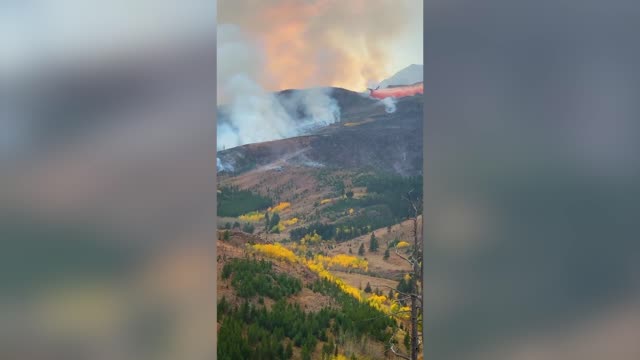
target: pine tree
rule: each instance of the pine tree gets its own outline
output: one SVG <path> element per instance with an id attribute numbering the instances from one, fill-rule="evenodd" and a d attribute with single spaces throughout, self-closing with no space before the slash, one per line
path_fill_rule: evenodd
<path id="1" fill-rule="evenodd" d="M 270 228 L 270 219 L 269 214 L 267 211 L 265 214 L 265 230 L 268 234 L 268 232 Z"/>
<path id="2" fill-rule="evenodd" d="M 372 291 L 371 287 L 369 282 L 367 282 L 367 284 L 364 290 L 365 293 L 371 293 Z"/>
<path id="3" fill-rule="evenodd" d="M 386 249 L 384 253 L 383 259 L 385 260 L 389 259 L 390 255 L 389 249 Z"/>
<path id="4" fill-rule="evenodd" d="M 276 213 L 272 216 L 270 226 L 272 228 L 278 225 L 280 221 L 280 216 Z"/>
<path id="5" fill-rule="evenodd" d="M 362 242 L 359 248 L 358 253 L 359 256 L 363 256 L 365 253 L 365 248 L 363 243 Z"/>
<path id="6" fill-rule="evenodd" d="M 243 230 L 244 232 L 252 234 L 253 233 L 255 229 L 254 225 L 250 223 L 246 223 L 243 227 Z"/>
<path id="7" fill-rule="evenodd" d="M 378 246 L 378 241 L 375 235 L 375 233 L 372 233 L 371 235 L 369 247 L 369 251 L 372 252 L 377 252 Z"/>

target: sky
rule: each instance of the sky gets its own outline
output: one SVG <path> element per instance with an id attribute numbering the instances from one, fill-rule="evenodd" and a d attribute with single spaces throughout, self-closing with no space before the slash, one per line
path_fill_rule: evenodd
<path id="1" fill-rule="evenodd" d="M 292 88 L 305 88 L 319 86 L 338 86 L 358 91 L 366 90 L 366 86 L 380 81 L 411 64 L 422 64 L 423 50 L 422 18 L 423 0 L 218 0 L 218 76 L 219 82 L 236 74 L 247 74 L 265 89 L 271 91 Z"/>

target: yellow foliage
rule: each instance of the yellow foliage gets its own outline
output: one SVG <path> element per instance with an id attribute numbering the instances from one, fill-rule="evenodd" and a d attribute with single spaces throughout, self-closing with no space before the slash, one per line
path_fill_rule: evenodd
<path id="1" fill-rule="evenodd" d="M 239 219 L 243 221 L 254 221 L 252 222 L 264 220 L 263 219 L 265 218 L 265 214 L 255 211 L 248 213 L 240 216 Z"/>
<path id="2" fill-rule="evenodd" d="M 410 307 L 406 306 L 400 308 L 401 313 L 397 314 L 398 317 L 402 319 L 406 319 L 410 318 L 410 311 L 411 311 Z"/>
<path id="3" fill-rule="evenodd" d="M 409 243 L 404 241 L 400 241 L 396 246 L 398 248 L 402 248 L 410 246 L 410 244 Z"/>
<path id="4" fill-rule="evenodd" d="M 386 312 L 389 310 L 385 305 L 387 301 L 387 297 L 383 295 L 379 295 L 373 294 L 367 299 L 368 304 L 381 311 Z"/>
<path id="5" fill-rule="evenodd" d="M 404 280 L 408 282 L 411 278 L 411 275 L 408 273 L 404 275 Z"/>
<path id="6" fill-rule="evenodd" d="M 344 254 L 340 254 L 333 257 L 328 257 L 320 255 L 316 255 L 313 259 L 306 259 L 303 257 L 297 257 L 296 259 L 307 266 L 312 272 L 316 273 L 319 277 L 327 280 L 335 284 L 340 290 L 349 295 L 362 302 L 363 301 L 369 304 L 373 307 L 385 313 L 390 314 L 399 309 L 398 303 L 394 300 L 390 300 L 386 296 L 382 295 L 371 294 L 368 298 L 364 299 L 360 290 L 346 283 L 341 279 L 337 277 L 327 270 L 327 267 L 331 267 L 337 265 L 345 267 L 360 268 L 366 270 L 368 266 L 367 262 L 356 257 Z M 289 252 L 291 257 L 295 256 L 290 250 L 283 248 L 279 243 L 267 248 L 269 253 L 275 253 L 278 251 L 282 252 L 282 249 Z M 298 251 L 306 248 L 303 244 L 292 247 Z M 264 244 L 259 246 L 266 247 Z"/>
<path id="7" fill-rule="evenodd" d="M 297 262 L 297 259 L 295 255 L 292 251 L 278 243 L 274 244 L 257 244 L 253 245 L 253 248 L 258 251 L 269 257 L 273 258 L 287 261 L 293 263 Z"/>
<path id="8" fill-rule="evenodd" d="M 306 234 L 301 240 L 301 244 L 310 243 L 317 243 L 321 241 L 322 239 L 323 238 L 314 231 L 314 233 L 312 234 Z"/>
<path id="9" fill-rule="evenodd" d="M 354 256 L 343 254 L 339 254 L 332 257 L 328 257 L 320 255 L 316 255 L 316 260 L 320 262 L 329 268 L 340 266 L 344 268 L 348 268 L 361 269 L 368 272 L 368 262 L 365 260 Z"/>
<path id="10" fill-rule="evenodd" d="M 290 207 L 291 205 L 291 203 L 287 202 L 282 202 L 280 203 L 274 207 L 269 209 L 270 212 L 277 213 L 282 211 Z"/>
<path id="11" fill-rule="evenodd" d="M 391 313 L 395 313 L 395 316 L 402 319 L 406 319 L 410 318 L 410 307 L 406 306 L 401 307 L 397 302 L 393 302 L 393 303 L 390 307 L 390 309 Z"/>
<path id="12" fill-rule="evenodd" d="M 324 199 L 322 200 L 321 200 L 320 204 L 323 205 L 328 203 L 332 201 L 332 199 Z"/>
<path id="13" fill-rule="evenodd" d="M 295 217 L 288 220 L 285 220 L 281 222 L 284 226 L 290 226 L 294 225 L 299 222 L 298 218 Z"/>
<path id="14" fill-rule="evenodd" d="M 354 209 L 352 208 L 351 207 L 348 211 L 349 215 L 353 215 L 354 213 Z"/>
<path id="15" fill-rule="evenodd" d="M 311 270 L 320 276 L 320 277 L 332 282 L 338 286 L 342 291 L 362 302 L 362 297 L 359 290 L 347 284 L 342 280 L 336 277 L 326 270 L 321 262 L 314 260 L 307 260 L 306 264 L 309 268 Z"/>
<path id="16" fill-rule="evenodd" d="M 290 247 L 292 251 L 294 251 L 299 254 L 306 254 L 307 250 L 307 248 L 304 244 L 300 244 L 292 243 L 288 246 Z"/>
<path id="17" fill-rule="evenodd" d="M 338 354 L 337 356 L 333 356 L 329 359 L 334 360 L 348 360 L 348 358 L 346 356 L 342 354 Z"/>
<path id="18" fill-rule="evenodd" d="M 387 301 L 387 300 L 386 296 L 382 295 L 380 295 L 372 294 L 368 299 L 370 302 L 377 303 L 381 304 Z"/>
<path id="19" fill-rule="evenodd" d="M 393 302 L 390 308 L 390 310 L 394 312 L 398 311 L 400 307 L 398 303 L 397 302 Z"/>

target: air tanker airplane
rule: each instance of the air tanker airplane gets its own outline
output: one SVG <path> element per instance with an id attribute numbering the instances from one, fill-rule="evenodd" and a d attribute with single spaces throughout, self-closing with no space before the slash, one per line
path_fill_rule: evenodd
<path id="1" fill-rule="evenodd" d="M 419 82 L 412 85 L 402 86 L 398 86 L 388 87 L 383 89 L 379 89 L 379 86 L 375 89 L 368 88 L 370 96 L 377 99 L 383 99 L 389 97 L 397 98 L 416 95 L 419 94 L 423 94 L 423 83 Z"/>

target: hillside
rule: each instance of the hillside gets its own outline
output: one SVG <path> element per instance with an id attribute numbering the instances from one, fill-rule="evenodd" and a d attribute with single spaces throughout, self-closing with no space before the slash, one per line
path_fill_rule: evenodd
<path id="1" fill-rule="evenodd" d="M 332 88 L 329 92 L 340 108 L 340 122 L 302 131 L 298 136 L 240 146 L 218 152 L 218 302 L 219 338 L 225 338 L 219 348 L 219 358 L 352 359 L 383 359 L 389 354 L 389 341 L 395 340 L 399 350 L 407 353 L 408 301 L 397 295 L 416 279 L 407 277 L 412 267 L 402 258 L 412 252 L 414 215 L 405 197 L 409 192 L 412 201 L 420 201 L 422 194 L 422 96 L 414 96 L 396 99 L 394 112 L 388 112 L 383 102 L 344 89 Z M 306 90 L 286 90 L 276 94 L 291 116 L 298 119 L 308 115 L 294 104 Z M 398 309 L 405 309 L 402 315 L 397 315 Z M 297 319 L 306 319 L 304 325 Z"/>
<path id="2" fill-rule="evenodd" d="M 218 157 L 224 166 L 236 175 L 251 170 L 273 166 L 296 166 L 342 168 L 374 169 L 377 171 L 390 172 L 405 176 L 421 174 L 422 160 L 422 116 L 423 98 L 419 96 L 398 99 L 395 112 L 387 113 L 384 106 L 381 102 L 366 98 L 359 94 L 342 89 L 333 89 L 337 101 L 341 106 L 342 117 L 340 122 L 297 137 L 256 144 L 250 144 L 218 152 Z"/>

